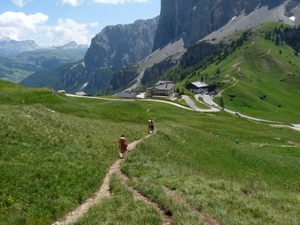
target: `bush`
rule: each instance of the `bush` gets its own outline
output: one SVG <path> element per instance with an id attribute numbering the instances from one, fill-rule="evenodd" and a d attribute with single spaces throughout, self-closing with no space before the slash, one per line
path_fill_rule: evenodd
<path id="1" fill-rule="evenodd" d="M 228 95 L 232 98 L 235 98 L 236 96 L 236 94 L 235 93 L 231 93 Z"/>

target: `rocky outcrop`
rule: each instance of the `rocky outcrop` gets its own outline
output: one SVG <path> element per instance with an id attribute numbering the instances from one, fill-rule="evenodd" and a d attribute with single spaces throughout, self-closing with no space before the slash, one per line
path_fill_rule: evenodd
<path id="1" fill-rule="evenodd" d="M 258 8 L 266 6 L 270 9 L 274 8 L 287 1 L 285 0 L 228 0 L 224 1 L 216 0 L 161 0 L 161 11 L 159 23 L 155 37 L 153 48 L 153 51 L 159 48 L 172 39 L 184 32 L 189 38 L 189 43 L 192 44 L 203 38 L 209 34 L 219 29 L 229 22 L 233 18 L 242 14 L 246 15 Z"/>
<path id="2" fill-rule="evenodd" d="M 158 22 L 159 17 L 147 20 L 136 20 L 133 24 L 109 26 L 106 27 L 92 39 L 91 45 L 86 54 L 84 58 L 84 61 L 87 68 L 91 68 L 108 67 L 115 71 L 121 69 L 124 65 L 136 63 L 144 58 L 151 53 L 153 45 L 154 37 L 157 28 Z"/>

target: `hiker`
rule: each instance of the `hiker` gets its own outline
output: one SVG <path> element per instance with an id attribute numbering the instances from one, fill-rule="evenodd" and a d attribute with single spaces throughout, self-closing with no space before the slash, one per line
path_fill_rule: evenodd
<path id="1" fill-rule="evenodd" d="M 152 119 L 149 120 L 149 126 L 148 124 L 149 130 L 149 132 L 154 132 L 154 120 Z"/>
<path id="2" fill-rule="evenodd" d="M 122 134 L 119 140 L 120 153 L 119 156 L 120 158 L 124 158 L 127 151 L 127 144 L 126 139 L 123 134 Z"/>

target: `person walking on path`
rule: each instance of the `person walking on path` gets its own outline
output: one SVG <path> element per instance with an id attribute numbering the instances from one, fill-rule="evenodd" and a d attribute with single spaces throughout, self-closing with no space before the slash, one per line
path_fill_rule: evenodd
<path id="1" fill-rule="evenodd" d="M 150 118 L 148 126 L 149 128 L 149 133 L 153 133 L 154 131 L 154 121 L 155 120 L 151 119 Z"/>
<path id="2" fill-rule="evenodd" d="M 120 155 L 119 155 L 122 160 L 124 158 L 127 151 L 127 144 L 125 136 L 122 134 L 119 140 Z"/>

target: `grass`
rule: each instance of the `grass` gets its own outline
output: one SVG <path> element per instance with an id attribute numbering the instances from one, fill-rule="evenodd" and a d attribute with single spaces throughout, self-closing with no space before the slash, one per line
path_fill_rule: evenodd
<path id="1" fill-rule="evenodd" d="M 246 221 L 264 223 L 268 220 L 280 225 L 280 217 L 286 218 L 286 225 L 299 221 L 298 198 L 300 168 L 299 157 L 299 133 L 290 129 L 274 128 L 264 123 L 253 122 L 221 112 L 213 114 L 205 114 L 183 109 L 165 103 L 146 101 L 114 101 L 98 99 L 71 98 L 43 89 L 31 89 L 1 81 L 1 93 L 6 99 L 1 98 L 0 125 L 0 180 L 0 219 L 3 224 L 50 224 L 61 218 L 88 198 L 99 188 L 108 169 L 118 157 L 118 138 L 123 132 L 129 142 L 140 139 L 146 135 L 148 118 L 154 118 L 158 132 L 138 145 L 124 162 L 122 169 L 130 178 L 128 184 L 171 213 L 174 224 L 188 223 L 193 224 L 201 224 L 199 217 L 187 207 L 166 194 L 163 187 L 174 190 L 188 202 L 200 211 L 208 213 L 214 218 L 223 223 L 242 224 Z M 110 183 L 113 196 L 91 209 L 78 224 L 87 224 L 96 220 L 111 223 L 121 223 L 128 220 L 132 225 L 151 221 L 147 224 L 161 224 L 159 215 L 152 207 L 133 199 L 129 189 L 116 177 Z M 123 208 L 124 214 L 118 212 Z M 288 144 L 292 147 L 281 147 Z"/>
<path id="2" fill-rule="evenodd" d="M 204 74 L 206 84 L 214 82 L 222 83 L 222 86 L 218 88 L 218 91 L 226 90 L 222 94 L 225 107 L 243 114 L 269 120 L 279 121 L 286 124 L 295 123 L 300 123 L 299 106 L 298 102 L 300 79 L 299 73 L 300 59 L 295 55 L 295 51 L 289 46 L 285 44 L 278 46 L 273 42 L 265 40 L 265 32 L 269 31 L 273 31 L 276 26 L 280 27 L 281 23 L 267 23 L 253 29 L 247 41 L 224 60 L 208 65 L 207 68 L 198 71 L 194 74 L 201 74 L 193 77 L 189 76 L 188 82 L 193 81 L 199 81 Z M 182 89 L 187 81 L 186 79 L 176 86 Z M 233 85 L 237 80 L 238 82 L 235 86 L 228 89 L 227 88 Z M 215 74 L 217 70 L 220 70 L 220 74 Z M 220 99 L 216 99 L 216 103 L 220 103 Z M 236 97 L 231 97 L 232 93 Z"/>
<path id="3" fill-rule="evenodd" d="M 42 225 L 50 224 L 62 218 L 92 195 L 100 187 L 109 168 L 118 157 L 118 139 L 121 134 L 125 135 L 129 143 L 142 138 L 147 134 L 148 118 L 154 118 L 157 133 L 139 143 L 123 162 L 122 171 L 130 178 L 126 183 L 117 176 L 113 176 L 110 183 L 111 196 L 93 207 L 75 224 L 161 224 L 162 220 L 158 212 L 151 206 L 133 198 L 131 186 L 172 215 L 173 224 L 202 224 L 200 217 L 186 205 L 166 193 L 165 188 L 173 191 L 186 202 L 202 213 L 206 213 L 223 224 L 300 224 L 299 198 L 300 180 L 300 151 L 299 132 L 291 129 L 271 127 L 268 123 L 250 121 L 222 111 L 215 113 L 199 113 L 159 102 L 149 101 L 121 101 L 97 99 L 73 98 L 44 89 L 26 88 L 0 79 L 0 217 L 1 225 L 8 225 L 12 224 L 25 225 L 37 224 Z M 298 86 L 297 63 L 287 46 L 283 46 L 283 55 L 277 54 L 274 45 L 265 42 L 258 36 L 254 45 L 258 47 L 250 52 L 250 47 L 241 49 L 232 56 L 216 65 L 210 65 L 204 73 L 213 74 L 219 66 L 222 76 L 230 75 L 223 87 L 229 87 L 233 82 L 233 77 L 239 81 L 237 85 L 223 93 L 226 107 L 249 115 L 285 123 L 299 123 Z M 241 71 L 231 66 L 244 59 L 248 59 L 240 65 Z M 267 52 L 271 46 L 271 53 L 258 60 L 257 56 Z M 235 93 L 236 97 L 231 101 L 228 93 Z M 284 78 L 287 82 L 279 82 Z M 260 100 L 261 95 L 267 96 Z"/>
<path id="4" fill-rule="evenodd" d="M 131 179 L 135 187 L 142 192 L 144 188 L 151 186 L 149 193 L 145 193 L 150 199 L 156 193 L 155 189 L 164 186 L 176 191 L 200 211 L 208 213 L 223 224 L 297 224 L 299 220 L 298 198 L 299 182 L 295 174 L 300 174 L 299 159 L 300 153 L 298 148 L 293 150 L 277 147 L 265 147 L 261 148 L 253 147 L 248 143 L 238 144 L 224 136 L 210 134 L 200 129 L 203 124 L 199 123 L 199 129 L 187 127 L 181 124 L 162 124 L 158 133 L 147 142 L 140 145 L 123 166 L 123 170 Z M 255 133 L 254 126 L 251 132 Z M 257 135 L 262 133 L 257 130 Z"/>
<path id="5" fill-rule="evenodd" d="M 123 133 L 128 137 L 128 141 L 141 138 L 146 132 L 145 127 L 138 122 L 127 123 L 130 105 L 112 104 L 110 109 L 119 110 L 117 118 L 106 111 L 106 101 L 103 105 L 103 111 L 96 110 L 97 106 L 93 100 L 77 99 L 71 99 L 61 95 L 53 94 L 49 91 L 33 89 L 12 88 L 9 83 L 4 82 L 5 87 L 1 88 L 1 93 L 6 95 L 10 102 L 2 98 L 0 114 L 0 158 L 0 177 L 1 181 L 0 196 L 0 207 L 2 224 L 48 224 L 60 218 L 77 205 L 81 203 L 95 191 L 99 188 L 108 168 L 116 158 L 118 154 L 118 137 Z M 123 108 L 125 113 L 120 113 L 120 108 Z M 108 117 L 109 113 L 112 117 Z"/>
<path id="6" fill-rule="evenodd" d="M 110 182 L 111 191 L 112 197 L 105 199 L 100 203 L 90 208 L 89 212 L 82 218 L 78 221 L 73 224 L 75 225 L 102 224 L 116 224 L 116 220 L 118 224 L 161 224 L 162 220 L 158 212 L 152 207 L 142 201 L 133 199 L 133 193 L 122 183 L 120 178 L 114 175 Z"/>

